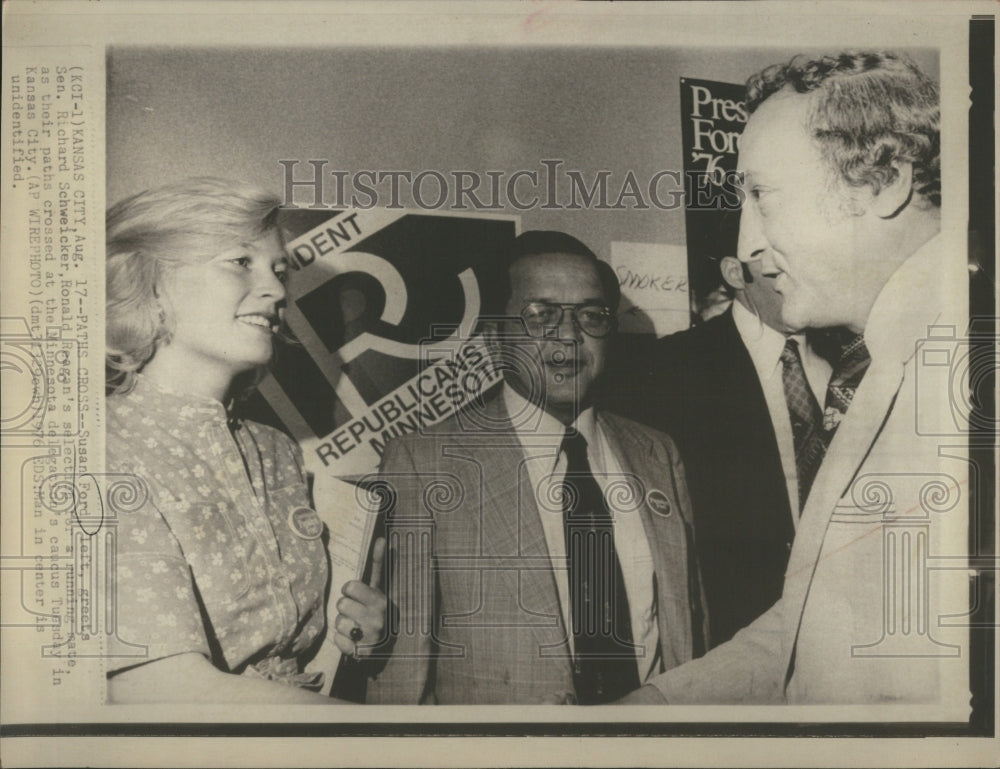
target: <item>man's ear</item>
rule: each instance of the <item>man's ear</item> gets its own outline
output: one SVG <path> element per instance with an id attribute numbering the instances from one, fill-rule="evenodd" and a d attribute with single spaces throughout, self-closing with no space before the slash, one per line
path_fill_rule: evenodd
<path id="1" fill-rule="evenodd" d="M 746 288 L 743 276 L 743 270 L 741 262 L 735 257 L 731 256 L 724 256 L 720 262 L 720 272 L 725 282 L 732 288 L 736 290 L 743 290 Z"/>
<path id="2" fill-rule="evenodd" d="M 895 179 L 889 184 L 885 185 L 871 200 L 869 208 L 872 212 L 881 218 L 886 219 L 894 217 L 909 203 L 913 193 L 913 168 L 911 163 L 905 162 L 894 162 L 893 167 L 896 171 Z"/>

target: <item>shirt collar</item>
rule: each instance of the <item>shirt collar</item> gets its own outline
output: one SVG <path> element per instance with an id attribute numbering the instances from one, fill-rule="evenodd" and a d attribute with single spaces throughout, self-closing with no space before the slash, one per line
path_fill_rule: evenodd
<path id="1" fill-rule="evenodd" d="M 136 374 L 134 386 L 128 395 L 142 402 L 142 406 L 148 416 L 155 420 L 162 419 L 172 423 L 196 424 L 211 421 L 227 421 L 227 412 L 222 403 L 210 397 L 177 392 L 161 384 L 150 380 L 142 374 Z"/>
<path id="2" fill-rule="evenodd" d="M 806 342 L 804 334 L 796 334 L 789 337 L 764 323 L 759 316 L 751 312 L 738 300 L 733 300 L 732 309 L 734 323 L 760 379 L 765 380 L 771 376 L 777 367 L 787 339 L 791 338 L 797 340 L 801 356 L 806 354 Z"/>
<path id="3" fill-rule="evenodd" d="M 561 441 L 568 427 L 543 409 L 530 402 L 505 383 L 501 390 L 504 406 L 508 415 L 516 417 L 511 419 L 514 431 L 523 446 L 536 445 L 541 442 L 550 446 Z M 579 414 L 573 425 L 585 439 L 591 451 L 596 451 L 597 423 L 593 407 L 589 407 Z"/>

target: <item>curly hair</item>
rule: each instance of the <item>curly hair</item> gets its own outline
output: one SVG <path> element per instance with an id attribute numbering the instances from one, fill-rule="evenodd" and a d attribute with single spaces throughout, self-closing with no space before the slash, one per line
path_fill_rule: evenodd
<path id="1" fill-rule="evenodd" d="M 169 342 L 170 332 L 158 301 L 158 288 L 165 272 L 179 264 L 201 261 L 238 242 L 258 239 L 276 228 L 280 198 L 249 184 L 211 177 L 198 177 L 144 191 L 117 203 L 106 213 L 106 390 L 124 393 L 133 387 L 135 375 L 153 356 L 159 345 Z"/>
<path id="2" fill-rule="evenodd" d="M 747 111 L 751 114 L 769 97 L 786 88 L 800 94 L 814 94 L 807 125 L 823 149 L 826 159 L 848 185 L 855 187 L 869 186 L 876 195 L 898 177 L 895 162 L 912 163 L 915 191 L 934 206 L 940 206 L 940 113 L 938 87 L 907 56 L 890 52 L 846 52 L 813 60 L 798 55 L 785 64 L 772 65 L 747 80 Z"/>

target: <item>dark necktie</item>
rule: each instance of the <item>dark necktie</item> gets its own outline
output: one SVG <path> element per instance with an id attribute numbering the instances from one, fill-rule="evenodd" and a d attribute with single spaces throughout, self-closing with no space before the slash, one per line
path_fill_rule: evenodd
<path id="1" fill-rule="evenodd" d="M 871 361 L 868 350 L 861 335 L 849 334 L 842 342 L 839 358 L 833 370 L 828 387 L 825 405 L 823 428 L 825 432 L 825 440 L 828 445 L 847 410 L 862 379 Z"/>
<path id="2" fill-rule="evenodd" d="M 823 458 L 827 444 L 822 430 L 823 414 L 806 378 L 797 341 L 788 337 L 780 357 L 783 367 L 783 379 L 784 391 L 792 428 L 798 485 L 799 513 L 803 510 L 816 474 Z"/>
<path id="3" fill-rule="evenodd" d="M 586 441 L 576 430 L 569 428 L 561 446 L 567 457 L 566 486 L 563 497 L 564 527 L 568 560 L 572 630 L 574 639 L 574 681 L 578 704 L 600 704 L 616 700 L 639 686 L 628 601 L 622 573 L 614 544 L 613 525 L 600 487 L 593 476 L 588 462 Z"/>

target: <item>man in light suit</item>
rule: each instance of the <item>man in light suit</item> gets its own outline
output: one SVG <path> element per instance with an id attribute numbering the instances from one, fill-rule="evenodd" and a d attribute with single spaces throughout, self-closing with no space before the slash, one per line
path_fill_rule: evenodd
<path id="1" fill-rule="evenodd" d="M 649 678 L 682 663 L 703 650 L 704 632 L 700 585 L 694 560 L 689 499 L 678 454 L 667 436 L 623 418 L 595 412 L 590 400 L 613 336 L 619 292 L 615 274 L 581 242 L 563 233 L 534 231 L 520 235 L 511 254 L 505 316 L 489 333 L 495 360 L 503 367 L 504 383 L 491 399 L 417 435 L 405 436 L 387 447 L 379 475 L 389 498 L 387 524 L 390 546 L 389 598 L 398 607 L 388 664 L 369 688 L 368 702 L 466 704 L 569 702 L 593 704 L 614 700 Z"/>
<path id="2" fill-rule="evenodd" d="M 967 569 L 968 469 L 946 379 L 936 373 L 959 357 L 957 343 L 965 329 L 964 254 L 946 254 L 940 238 L 939 113 L 937 87 L 908 60 L 886 53 L 848 54 L 765 69 L 748 81 L 748 122 L 741 137 L 739 165 L 746 185 L 738 248 L 740 259 L 758 259 L 782 296 L 782 319 L 792 328 L 845 326 L 857 334 L 834 367 L 825 404 L 824 429 L 831 440 L 799 522 L 780 600 L 755 622 L 700 659 L 667 672 L 635 692 L 626 702 L 738 702 L 879 704 L 882 718 L 893 718 L 885 705 L 931 704 L 935 720 L 966 720 L 969 712 L 968 631 L 961 618 L 969 612 Z"/>
<path id="3" fill-rule="evenodd" d="M 723 643 L 773 605 L 781 595 L 784 574 L 800 512 L 800 498 L 807 493 L 815 467 L 806 468 L 800 480 L 795 457 L 804 450 L 787 401 L 790 372 L 786 353 L 793 347 L 814 408 L 824 399 L 831 365 L 814 350 L 807 335 L 786 326 L 781 317 L 781 295 L 774 289 L 774 277 L 763 273 L 760 259 L 741 262 L 731 255 L 720 259 L 719 270 L 734 299 L 730 308 L 706 322 L 658 340 L 646 357 L 647 366 L 640 370 L 638 360 L 624 361 L 614 390 L 608 389 L 605 404 L 609 409 L 645 422 L 673 437 L 684 461 L 692 499 L 699 563 L 704 584 L 711 627 L 710 648 Z"/>

